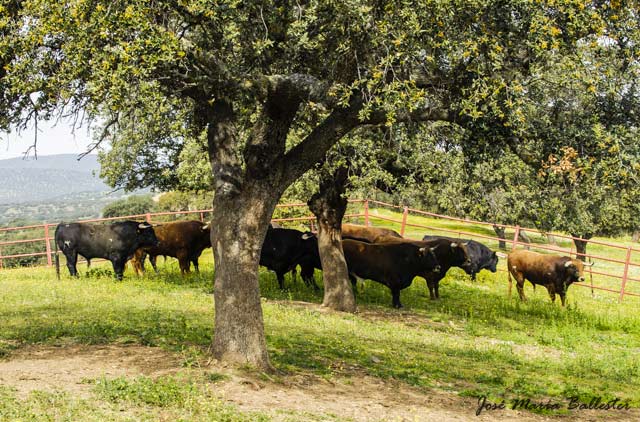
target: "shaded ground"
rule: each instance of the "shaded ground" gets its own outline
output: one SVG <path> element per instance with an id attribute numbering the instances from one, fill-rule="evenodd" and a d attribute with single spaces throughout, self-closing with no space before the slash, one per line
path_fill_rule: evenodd
<path id="1" fill-rule="evenodd" d="M 131 378 L 142 375 L 154 377 L 188 371 L 213 371 L 227 375 L 227 379 L 213 385 L 216 394 L 244 411 L 260 411 L 268 414 L 278 421 L 306 419 L 304 414 L 315 415 L 312 420 L 396 421 L 488 421 L 603 420 L 640 420 L 637 409 L 630 412 L 577 411 L 567 417 L 545 417 L 525 412 L 502 410 L 482 413 L 479 417 L 475 415 L 477 399 L 464 398 L 450 392 L 434 390 L 427 393 L 395 381 L 385 381 L 365 375 L 329 380 L 310 374 L 267 376 L 248 375 L 244 372 L 209 363 L 200 367 L 186 369 L 180 356 L 157 348 L 134 345 L 104 345 L 98 346 L 64 345 L 59 347 L 49 346 L 30 346 L 16 350 L 0 362 L 0 384 L 15 388 L 19 396 L 24 397 L 34 390 L 57 391 L 64 390 L 78 397 L 90 398 L 92 385 L 86 381 L 104 376 L 109 378 L 123 376 Z M 318 420 L 317 415 L 324 415 Z"/>

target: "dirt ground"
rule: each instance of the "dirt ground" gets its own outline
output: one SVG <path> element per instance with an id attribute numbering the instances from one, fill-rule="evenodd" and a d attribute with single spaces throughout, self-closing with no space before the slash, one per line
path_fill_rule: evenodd
<path id="1" fill-rule="evenodd" d="M 30 346 L 16 350 L 0 361 L 0 384 L 13 387 L 23 397 L 33 390 L 65 390 L 77 397 L 90 398 L 92 386 L 85 381 L 103 376 L 111 378 L 121 376 L 134 377 L 142 375 L 153 377 L 187 371 L 211 371 L 228 375 L 227 379 L 212 386 L 221 398 L 243 410 L 264 412 L 273 416 L 275 421 L 290 418 L 292 411 L 334 415 L 360 422 L 375 421 L 532 421 L 577 420 L 584 421 L 609 420 L 625 421 L 640 420 L 640 413 L 637 409 L 630 411 L 578 411 L 566 417 L 547 417 L 508 409 L 485 412 L 476 417 L 477 399 L 464 398 L 450 392 L 434 390 L 427 393 L 398 382 L 387 382 L 364 375 L 329 381 L 311 374 L 277 376 L 273 381 L 264 377 L 256 378 L 238 370 L 218 366 L 213 363 L 193 369 L 184 369 L 180 357 L 157 348 L 134 345 L 112 345 L 94 346 L 65 345 L 59 346 Z"/>

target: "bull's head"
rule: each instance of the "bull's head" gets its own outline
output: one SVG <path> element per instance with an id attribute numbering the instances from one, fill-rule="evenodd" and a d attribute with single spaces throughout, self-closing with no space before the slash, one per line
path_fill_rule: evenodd
<path id="1" fill-rule="evenodd" d="M 420 256 L 426 258 L 424 263 L 427 267 L 432 268 L 431 272 L 438 273 L 442 270 L 441 269 L 434 251 L 435 251 L 436 247 L 426 248 L 428 247 L 422 247 L 418 250 Z"/>
<path id="2" fill-rule="evenodd" d="M 491 256 L 490 261 L 488 267 L 486 267 L 488 270 L 495 273 L 497 270 L 497 265 L 499 260 L 498 256 L 496 252 L 493 252 Z"/>
<path id="3" fill-rule="evenodd" d="M 589 264 L 586 264 L 580 260 L 572 259 L 565 262 L 564 266 L 567 272 L 567 276 L 568 284 L 575 281 L 581 282 L 585 282 L 584 271 L 584 266 L 592 266 L 593 262 Z"/>
<path id="4" fill-rule="evenodd" d="M 465 266 L 469 267 L 472 263 L 469 255 L 467 249 L 468 242 L 453 242 L 450 244 L 452 251 L 454 253 L 460 266 L 464 267 Z"/>
<path id="5" fill-rule="evenodd" d="M 159 242 L 156 236 L 151 224 L 145 223 L 140 223 L 137 227 L 137 233 L 138 241 L 140 246 L 157 246 Z"/>

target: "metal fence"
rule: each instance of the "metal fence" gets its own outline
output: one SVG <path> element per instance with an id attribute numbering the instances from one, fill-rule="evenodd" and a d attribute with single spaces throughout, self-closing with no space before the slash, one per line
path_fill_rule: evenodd
<path id="1" fill-rule="evenodd" d="M 350 200 L 348 211 L 344 216 L 346 220 L 357 220 L 367 225 L 374 223 L 390 225 L 400 225 L 400 234 L 408 238 L 421 239 L 423 234 L 430 234 L 479 240 L 496 251 L 501 243 L 511 250 L 520 247 L 555 252 L 575 257 L 581 255 L 576 252 L 573 243 L 574 237 L 556 233 L 541 233 L 535 229 L 457 218 L 428 212 L 369 199 L 363 200 Z M 637 257 L 640 249 L 630 246 L 596 240 L 588 240 L 588 249 L 595 252 L 585 254 L 586 260 L 597 261 L 596 269 L 588 268 L 590 283 L 573 283 L 576 285 L 617 294 L 620 302 L 626 296 L 640 297 L 640 263 L 632 259 Z M 35 260 L 31 265 L 52 265 L 54 252 L 51 244 L 56 223 L 18 227 L 0 228 L 0 270 L 10 261 L 30 257 Z M 150 213 L 109 218 L 79 220 L 83 222 L 102 222 L 118 220 L 142 220 L 153 223 L 187 217 L 196 218 L 203 222 L 212 209 L 187 211 Z M 272 222 L 289 224 L 307 224 L 314 230 L 315 217 L 309 212 L 306 203 L 278 204 Z M 10 253 L 2 253 L 15 245 L 29 245 L 30 252 Z M 503 238 L 490 234 L 495 226 L 502 229 L 509 235 Z M 520 240 L 522 232 L 530 233 L 534 241 L 530 243 Z M 550 235 L 564 245 L 547 244 L 547 238 Z M 505 259 L 498 270 L 506 271 Z M 387 211 L 401 212 L 401 219 L 395 218 L 396 214 Z M 17 235 L 22 238 L 10 240 L 5 238 Z M 593 282 L 593 275 L 597 276 L 598 283 Z M 439 219 L 439 225 L 432 224 Z"/>

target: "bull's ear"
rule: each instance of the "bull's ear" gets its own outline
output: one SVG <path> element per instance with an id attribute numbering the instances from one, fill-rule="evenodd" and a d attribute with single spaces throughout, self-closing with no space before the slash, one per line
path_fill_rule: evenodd
<path id="1" fill-rule="evenodd" d="M 145 229 L 150 228 L 153 226 L 147 223 L 140 223 L 138 226 L 139 229 Z"/>

